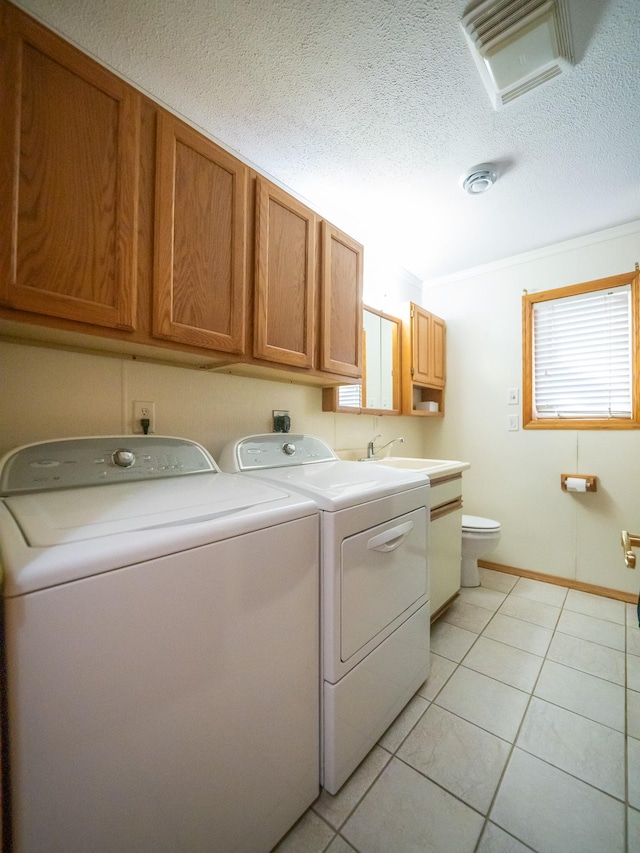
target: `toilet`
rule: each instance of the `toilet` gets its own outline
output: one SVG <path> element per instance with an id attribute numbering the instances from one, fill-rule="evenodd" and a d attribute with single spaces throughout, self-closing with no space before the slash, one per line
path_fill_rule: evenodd
<path id="1" fill-rule="evenodd" d="M 480 580 L 477 562 L 479 558 L 494 550 L 497 546 L 500 538 L 501 526 L 499 522 L 491 519 L 468 515 L 462 515 L 462 548 L 461 571 L 461 587 L 476 587 L 480 585 Z"/>

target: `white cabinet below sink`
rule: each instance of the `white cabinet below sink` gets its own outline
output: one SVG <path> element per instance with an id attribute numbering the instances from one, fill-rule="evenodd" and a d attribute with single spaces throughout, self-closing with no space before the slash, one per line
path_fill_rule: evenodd
<path id="1" fill-rule="evenodd" d="M 431 587 L 430 594 L 432 619 L 450 603 L 460 590 L 462 494 L 462 474 L 458 473 L 440 478 L 431 476 L 431 514 L 429 555 L 430 559 Z"/>

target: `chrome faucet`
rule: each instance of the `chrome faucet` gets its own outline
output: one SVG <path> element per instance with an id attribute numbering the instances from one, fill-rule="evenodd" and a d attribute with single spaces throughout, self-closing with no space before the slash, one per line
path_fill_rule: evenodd
<path id="1" fill-rule="evenodd" d="M 377 454 L 392 444 L 396 442 L 404 443 L 404 437 L 398 437 L 391 440 L 382 446 L 376 449 L 375 446 L 375 440 L 381 437 L 380 433 L 374 437 L 367 445 L 367 454 L 366 459 L 371 459 L 375 458 Z"/>

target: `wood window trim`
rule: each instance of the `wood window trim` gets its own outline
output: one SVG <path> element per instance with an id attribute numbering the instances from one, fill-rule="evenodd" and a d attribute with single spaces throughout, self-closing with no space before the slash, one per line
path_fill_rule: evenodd
<path id="1" fill-rule="evenodd" d="M 528 429 L 602 430 L 624 430 L 640 428 L 640 275 L 636 270 L 628 273 L 555 289 L 528 294 L 522 296 L 523 391 L 523 428 Z M 632 418 L 593 419 L 547 418 L 536 417 L 534 413 L 533 398 L 533 307 L 536 303 L 626 285 L 631 285 L 632 347 Z"/>

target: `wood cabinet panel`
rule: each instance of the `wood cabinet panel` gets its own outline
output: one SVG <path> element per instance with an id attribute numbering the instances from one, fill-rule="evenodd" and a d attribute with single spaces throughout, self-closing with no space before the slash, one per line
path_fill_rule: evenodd
<path id="1" fill-rule="evenodd" d="M 446 380 L 446 325 L 443 319 L 431 314 L 432 357 L 431 372 L 432 384 L 437 386 L 444 387 Z"/>
<path id="2" fill-rule="evenodd" d="M 317 221 L 314 213 L 282 190 L 259 176 L 256 181 L 256 255 L 254 333 L 254 356 L 281 364 L 309 368 L 313 367 L 316 281 L 315 244 Z"/>
<path id="3" fill-rule="evenodd" d="M 432 484 L 431 493 L 432 506 L 431 511 L 430 544 L 430 590 L 431 614 L 434 618 L 447 606 L 460 590 L 461 578 L 461 552 L 462 482 L 460 478 L 455 487 L 456 495 L 448 500 L 442 492 L 445 487 Z"/>
<path id="4" fill-rule="evenodd" d="M 158 119 L 156 190 L 153 334 L 167 339 L 232 353 L 244 353 L 246 320 L 246 202 L 248 178 L 247 167 L 209 140 L 170 114 L 160 111 Z"/>
<path id="5" fill-rule="evenodd" d="M 446 324 L 442 319 L 413 303 L 408 303 L 403 316 L 402 351 L 402 413 L 429 416 L 441 416 L 444 411 L 444 391 L 446 380 Z M 423 406 L 428 403 L 437 404 L 436 410 L 431 410 Z"/>
<path id="6" fill-rule="evenodd" d="M 412 309 L 413 330 L 412 335 L 412 356 L 413 382 L 418 383 L 429 384 L 432 377 L 432 354 L 433 344 L 431 334 L 431 315 L 415 304 Z"/>
<path id="7" fill-rule="evenodd" d="M 322 322 L 320 345 L 320 370 L 358 378 L 362 375 L 362 327 L 363 309 L 362 296 L 363 274 L 363 246 L 327 222 L 322 221 L 322 279 L 321 288 Z"/>
<path id="8" fill-rule="evenodd" d="M 139 159 L 139 96 L 131 87 L 9 4 L 2 4 L 0 27 L 0 114 L 1 184 L 5 188 L 0 206 L 0 228 L 5 237 L 0 244 L 0 301 L 14 308 L 120 329 L 135 329 L 136 295 L 137 198 Z"/>

